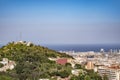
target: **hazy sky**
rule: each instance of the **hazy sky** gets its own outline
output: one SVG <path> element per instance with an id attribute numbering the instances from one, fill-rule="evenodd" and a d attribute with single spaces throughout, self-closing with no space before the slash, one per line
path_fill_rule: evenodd
<path id="1" fill-rule="evenodd" d="M 31 41 L 37 44 L 120 44 L 120 0 L 0 0 L 0 43 L 7 43 L 11 41 L 16 41 L 20 40 L 20 32 L 22 36 L 22 40 L 27 41 Z"/>

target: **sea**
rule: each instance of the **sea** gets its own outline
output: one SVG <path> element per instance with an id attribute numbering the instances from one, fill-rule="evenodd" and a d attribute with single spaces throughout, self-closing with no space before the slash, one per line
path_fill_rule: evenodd
<path id="1" fill-rule="evenodd" d="M 47 47 L 54 50 L 59 51 L 69 51 L 82 52 L 94 51 L 95 52 L 100 52 L 101 49 L 104 49 L 105 52 L 107 52 L 111 50 L 112 48 L 113 52 L 115 50 L 120 51 L 120 44 L 110 44 L 104 45 L 100 44 L 96 45 L 97 44 L 90 44 L 88 45 L 84 44 L 86 45 L 83 44 L 81 45 L 44 45 Z"/>
<path id="2" fill-rule="evenodd" d="M 77 44 L 73 45 L 74 44 L 70 45 L 70 44 L 65 45 L 59 44 L 61 45 L 41 45 L 50 49 L 52 49 L 58 51 L 69 51 L 82 52 L 94 51 L 95 52 L 100 52 L 101 49 L 104 49 L 105 52 L 107 52 L 111 50 L 112 48 L 113 52 L 115 50 L 120 51 L 120 44 L 105 44 L 107 45 L 103 44 L 88 44 L 90 45 L 85 44 L 79 45 L 81 44 L 77 45 L 79 44 L 75 45 Z M 1 48 L 3 45 L 0 45 Z"/>

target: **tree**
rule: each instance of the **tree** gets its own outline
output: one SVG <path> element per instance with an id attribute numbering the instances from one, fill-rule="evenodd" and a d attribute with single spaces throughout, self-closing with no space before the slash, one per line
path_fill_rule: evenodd
<path id="1" fill-rule="evenodd" d="M 87 74 L 84 78 L 84 80 L 91 80 L 90 76 L 88 75 Z"/>
<path id="2" fill-rule="evenodd" d="M 103 80 L 109 80 L 107 75 L 104 75 L 103 78 Z"/>
<path id="3" fill-rule="evenodd" d="M 102 77 L 96 73 L 96 75 L 95 73 L 93 79 L 96 80 L 102 80 Z"/>
<path id="4" fill-rule="evenodd" d="M 4 66 L 1 62 L 0 64 L 0 68 Z"/>
<path id="5" fill-rule="evenodd" d="M 65 71 L 62 71 L 58 73 L 60 77 L 61 76 L 63 78 L 67 77 L 71 74 L 70 73 L 64 70 Z"/>
<path id="6" fill-rule="evenodd" d="M 66 63 L 65 66 L 71 67 L 71 64 L 70 63 Z"/>
<path id="7" fill-rule="evenodd" d="M 80 64 L 75 64 L 75 69 L 81 69 L 82 68 Z"/>
<path id="8" fill-rule="evenodd" d="M 70 80 L 80 80 L 79 77 L 76 76 L 72 76 Z"/>
<path id="9" fill-rule="evenodd" d="M 13 80 L 13 78 L 9 76 L 4 75 L 0 75 L 0 80 Z"/>

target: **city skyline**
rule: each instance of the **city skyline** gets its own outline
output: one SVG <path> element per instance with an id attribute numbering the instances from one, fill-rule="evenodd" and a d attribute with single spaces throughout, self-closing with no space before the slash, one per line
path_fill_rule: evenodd
<path id="1" fill-rule="evenodd" d="M 6 44 L 7 43 L 11 41 L 19 41 L 17 40 L 31 41 L 37 44 L 120 44 L 120 5 L 120 1 L 118 0 L 70 0 L 0 0 L 0 43 Z M 21 34 L 21 39 L 20 37 Z"/>

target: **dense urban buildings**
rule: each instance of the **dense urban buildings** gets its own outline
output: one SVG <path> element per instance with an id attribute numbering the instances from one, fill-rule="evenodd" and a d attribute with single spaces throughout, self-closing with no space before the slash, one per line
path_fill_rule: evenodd
<path id="1" fill-rule="evenodd" d="M 88 70 L 95 70 L 93 71 L 99 73 L 99 75 L 103 77 L 106 76 L 107 76 L 109 80 L 120 80 L 120 59 L 119 61 L 120 57 L 120 50 L 115 49 L 115 50 L 110 49 L 109 52 L 105 52 L 104 49 L 102 49 L 98 52 L 90 51 L 86 52 L 82 52 L 68 51 L 61 51 L 59 52 L 63 52 L 70 55 L 74 57 L 75 61 L 74 59 L 74 63 L 77 63 L 83 65 L 84 63 L 85 68 Z"/>

